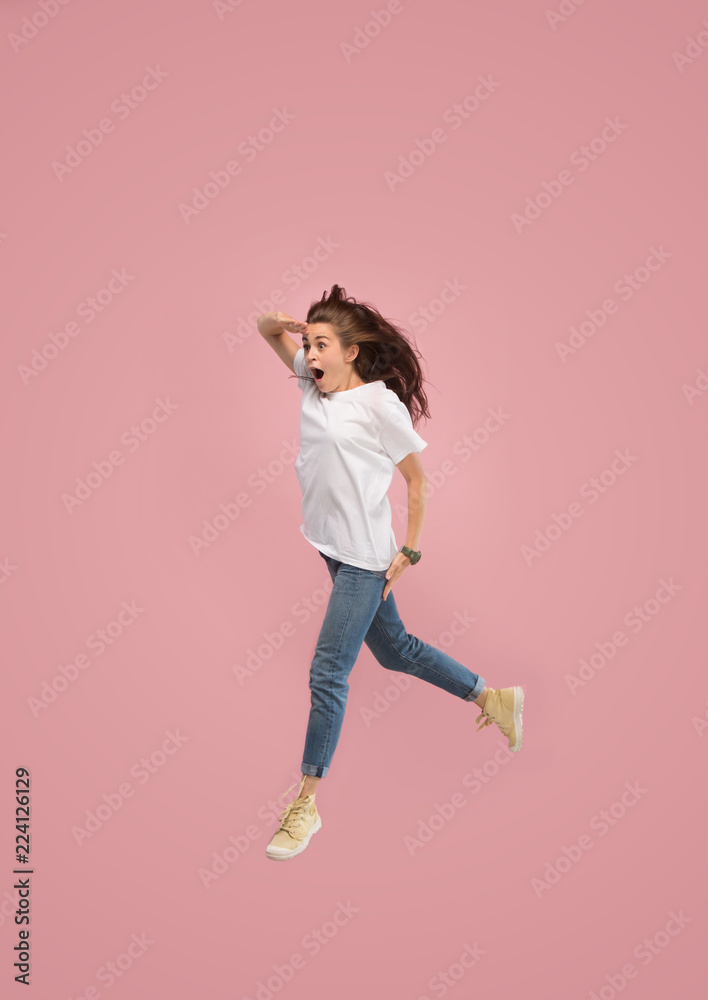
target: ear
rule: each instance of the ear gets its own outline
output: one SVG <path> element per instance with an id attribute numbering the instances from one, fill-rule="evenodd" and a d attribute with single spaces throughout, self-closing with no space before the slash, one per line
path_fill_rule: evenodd
<path id="1" fill-rule="evenodd" d="M 345 360 L 352 363 L 357 356 L 359 352 L 359 344 L 355 344 L 349 349 L 348 356 Z"/>

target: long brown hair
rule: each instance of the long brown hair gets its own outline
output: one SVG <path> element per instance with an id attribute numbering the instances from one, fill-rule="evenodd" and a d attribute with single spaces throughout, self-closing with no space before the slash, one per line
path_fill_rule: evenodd
<path id="1" fill-rule="evenodd" d="M 419 354 L 400 329 L 388 320 L 371 304 L 356 301 L 354 297 L 347 296 L 344 287 L 334 284 L 329 295 L 325 290 L 320 300 L 312 302 L 307 314 L 307 324 L 326 323 L 333 327 L 344 352 L 356 344 L 360 348 L 353 362 L 354 369 L 363 382 L 383 380 L 387 388 L 392 390 L 408 409 L 413 425 L 417 424 L 422 416 L 430 418 L 427 397 L 423 388 L 423 377 L 418 358 Z M 315 381 L 309 375 L 306 380 Z"/>

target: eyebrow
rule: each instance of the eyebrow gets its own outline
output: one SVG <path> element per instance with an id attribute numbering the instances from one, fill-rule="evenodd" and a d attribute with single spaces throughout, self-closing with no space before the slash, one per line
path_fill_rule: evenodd
<path id="1" fill-rule="evenodd" d="M 329 338 L 325 335 L 316 335 L 313 339 L 317 340 L 322 339 L 329 341 Z M 308 338 L 307 335 L 303 335 L 303 340 L 307 342 Z"/>

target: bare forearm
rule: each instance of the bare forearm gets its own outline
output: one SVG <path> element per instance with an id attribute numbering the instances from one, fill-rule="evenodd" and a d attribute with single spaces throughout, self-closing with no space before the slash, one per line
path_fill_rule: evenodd
<path id="1" fill-rule="evenodd" d="M 428 484 L 427 479 L 413 479 L 408 482 L 408 522 L 405 545 L 413 550 L 418 551 L 427 504 L 428 490 Z"/>
<path id="2" fill-rule="evenodd" d="M 262 336 L 266 337 L 273 336 L 279 336 L 286 332 L 283 325 L 277 321 L 277 313 L 267 313 L 259 316 L 256 324 L 258 329 Z"/>

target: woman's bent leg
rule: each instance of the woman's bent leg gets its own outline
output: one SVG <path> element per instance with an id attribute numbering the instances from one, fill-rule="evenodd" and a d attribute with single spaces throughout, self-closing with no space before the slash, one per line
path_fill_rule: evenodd
<path id="1" fill-rule="evenodd" d="M 365 637 L 365 643 L 380 664 L 388 669 L 401 671 L 420 678 L 464 700 L 475 701 L 486 687 L 484 679 L 471 671 L 444 652 L 407 633 L 400 618 L 391 590 L 386 601 L 381 600 L 373 620 Z"/>

